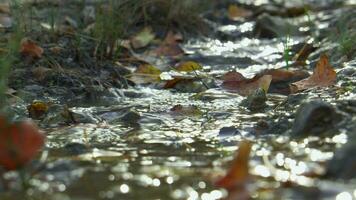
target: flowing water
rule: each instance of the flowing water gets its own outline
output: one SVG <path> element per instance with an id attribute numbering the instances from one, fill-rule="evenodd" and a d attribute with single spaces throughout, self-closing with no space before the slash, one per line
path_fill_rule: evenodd
<path id="1" fill-rule="evenodd" d="M 254 176 L 247 188 L 251 197 L 258 199 L 332 199 L 345 196 L 356 195 L 355 184 L 345 184 L 341 181 L 323 179 L 319 176 L 325 172 L 326 162 L 332 158 L 334 151 L 348 141 L 347 130 L 339 129 L 331 137 L 309 137 L 302 139 L 290 139 L 289 134 L 295 109 L 302 99 L 315 99 L 320 98 L 333 103 L 340 99 L 352 99 L 352 94 L 344 93 L 336 96 L 332 89 L 322 89 L 313 93 L 304 93 L 290 97 L 273 94 L 268 95 L 267 108 L 259 112 L 253 112 L 240 105 L 243 98 L 236 94 L 227 92 L 218 87 L 210 89 L 199 94 L 137 86 L 131 89 L 111 90 L 116 95 L 106 98 L 104 103 L 87 106 L 73 105 L 70 109 L 75 113 L 82 113 L 87 123 L 58 127 L 46 128 L 47 138 L 47 146 L 42 155 L 48 164 L 45 168 L 35 173 L 29 183 L 32 187 L 25 193 L 31 199 L 86 200 L 103 199 L 190 199 L 219 199 L 227 195 L 227 191 L 214 186 L 214 181 L 225 173 L 237 150 L 239 141 L 246 139 L 253 141 L 252 154 L 250 162 L 250 171 Z M 204 66 L 204 72 L 215 78 L 234 68 L 248 77 L 264 69 L 277 68 L 284 65 L 283 56 L 283 39 L 260 39 L 251 37 L 255 21 L 239 21 L 220 24 L 216 21 L 216 31 L 226 37 L 208 37 L 190 40 L 184 43 L 183 48 L 189 54 L 187 59 L 197 61 Z M 330 16 L 321 13 L 309 16 L 327 25 Z M 19 193 L 3 194 L 2 199 L 22 199 L 25 194 Z M 290 41 L 291 45 L 298 45 L 307 38 L 302 36 L 291 36 Z M 272 122 L 278 125 L 267 134 L 263 132 L 263 125 Z M 17 179 L 16 173 L 7 173 L 7 179 Z M 175 111 L 172 107 L 181 105 L 184 111 Z M 295 21 L 307 21 L 307 17 L 303 16 Z"/>

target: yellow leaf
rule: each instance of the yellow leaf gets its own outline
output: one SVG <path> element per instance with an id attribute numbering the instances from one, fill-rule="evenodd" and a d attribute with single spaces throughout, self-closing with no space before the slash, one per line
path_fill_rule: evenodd
<path id="1" fill-rule="evenodd" d="M 130 77 L 129 79 L 137 84 L 153 83 L 156 82 L 160 81 L 160 78 L 161 70 L 149 64 L 141 64 L 137 69 Z"/>
<path id="2" fill-rule="evenodd" d="M 176 68 L 177 71 L 182 71 L 189 72 L 202 69 L 202 66 L 196 62 L 192 61 L 187 61 L 181 64 L 177 67 Z"/>

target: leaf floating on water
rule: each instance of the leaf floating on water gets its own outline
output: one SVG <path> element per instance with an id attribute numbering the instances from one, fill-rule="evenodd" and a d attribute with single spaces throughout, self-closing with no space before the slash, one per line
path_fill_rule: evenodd
<path id="1" fill-rule="evenodd" d="M 229 72 L 223 76 L 223 82 L 222 86 L 223 88 L 232 92 L 235 92 L 243 96 L 247 96 L 251 94 L 258 89 L 261 88 L 266 92 L 268 91 L 270 84 L 272 80 L 272 76 L 270 75 L 264 75 L 260 77 L 257 76 L 251 79 L 248 79 L 244 77 L 241 73 L 237 72 Z"/>
<path id="2" fill-rule="evenodd" d="M 313 74 L 309 77 L 300 81 L 291 84 L 290 86 L 292 93 L 294 93 L 307 89 L 317 87 L 327 87 L 335 84 L 336 80 L 336 73 L 334 69 L 330 64 L 328 58 L 325 54 L 322 54 L 314 70 Z"/>
<path id="3" fill-rule="evenodd" d="M 0 116 L 0 165 L 9 170 L 14 170 L 25 165 L 27 163 L 34 158 L 34 157 L 44 144 L 44 136 L 40 132 L 35 125 L 29 122 L 10 123 L 2 116 Z"/>
<path id="4" fill-rule="evenodd" d="M 137 69 L 131 76 L 130 74 L 130 80 L 137 84 L 143 84 L 159 82 L 160 80 L 160 78 L 161 70 L 149 64 L 141 64 Z"/>
<path id="5" fill-rule="evenodd" d="M 137 34 L 133 37 L 132 37 L 130 41 L 132 46 L 132 47 L 136 49 L 145 47 L 150 44 L 155 37 L 154 33 L 152 32 L 152 28 L 148 27 L 146 27 Z"/>
<path id="6" fill-rule="evenodd" d="M 230 169 L 228 171 L 225 176 L 218 180 L 215 184 L 216 186 L 225 188 L 231 190 L 232 190 L 237 186 L 239 186 L 245 184 L 248 180 L 250 175 L 249 172 L 249 165 L 250 155 L 252 144 L 249 140 L 244 140 L 240 142 L 238 152 L 236 156 L 232 162 Z"/>
<path id="7" fill-rule="evenodd" d="M 237 5 L 231 4 L 233 5 L 229 5 L 228 10 L 228 15 L 229 19 L 233 20 L 237 20 L 242 18 L 246 18 L 252 16 L 253 13 L 249 10 L 239 7 Z"/>
<path id="8" fill-rule="evenodd" d="M 192 61 L 187 61 L 185 62 L 184 62 L 178 65 L 176 68 L 177 71 L 182 71 L 189 72 L 202 69 L 202 67 L 199 63 Z"/>
<path id="9" fill-rule="evenodd" d="M 21 42 L 20 49 L 20 51 L 23 55 L 32 57 L 33 58 L 41 58 L 44 51 L 44 50 L 33 41 L 27 38 L 23 38 Z"/>

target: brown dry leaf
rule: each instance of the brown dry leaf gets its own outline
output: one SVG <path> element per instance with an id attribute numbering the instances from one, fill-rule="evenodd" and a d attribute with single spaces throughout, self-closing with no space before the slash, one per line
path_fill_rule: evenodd
<path id="1" fill-rule="evenodd" d="M 302 70 L 295 70 L 275 69 L 269 69 L 261 72 L 257 74 L 254 78 L 261 77 L 264 75 L 271 75 L 272 77 L 271 85 L 270 86 L 268 92 L 273 93 L 275 93 L 287 95 L 291 93 L 289 85 L 294 82 L 301 80 L 308 77 L 309 75 L 310 74 L 306 71 Z"/>
<path id="2" fill-rule="evenodd" d="M 257 76 L 251 79 L 246 79 L 248 78 L 243 77 L 243 75 L 237 72 L 229 72 L 223 76 L 223 81 L 222 86 L 223 88 L 232 92 L 235 92 L 243 96 L 247 96 L 251 94 L 255 91 L 260 88 L 265 89 L 263 90 L 267 92 L 269 88 L 270 84 L 272 80 L 272 76 L 270 75 L 264 75 L 260 77 Z"/>
<path id="3" fill-rule="evenodd" d="M 150 53 L 156 56 L 178 57 L 182 56 L 184 53 L 184 52 L 178 43 L 182 41 L 183 37 L 180 33 L 174 33 L 171 31 L 170 30 L 167 34 L 165 39 L 160 46 Z"/>
<path id="4" fill-rule="evenodd" d="M 43 54 L 44 50 L 33 41 L 27 38 L 23 38 L 21 42 L 20 51 L 23 55 L 29 56 L 33 58 L 41 58 L 42 54 Z"/>
<path id="5" fill-rule="evenodd" d="M 236 5 L 232 4 L 233 5 L 229 5 L 228 10 L 228 15 L 229 19 L 233 20 L 237 20 L 242 18 L 246 18 L 252 16 L 253 13 L 249 10 L 242 8 Z"/>
<path id="6" fill-rule="evenodd" d="M 313 74 L 309 77 L 300 81 L 290 84 L 291 92 L 294 93 L 307 89 L 315 87 L 326 87 L 335 84 L 336 80 L 336 73 L 332 66 L 330 64 L 328 58 L 325 54 L 322 54 L 314 70 Z"/>
<path id="7" fill-rule="evenodd" d="M 250 175 L 249 172 L 249 165 L 250 155 L 252 144 L 249 140 L 244 140 L 240 142 L 238 152 L 231 164 L 230 168 L 224 177 L 223 177 L 216 182 L 215 183 L 216 186 L 225 188 L 230 190 L 234 190 L 235 188 L 244 184 L 248 181 Z"/>

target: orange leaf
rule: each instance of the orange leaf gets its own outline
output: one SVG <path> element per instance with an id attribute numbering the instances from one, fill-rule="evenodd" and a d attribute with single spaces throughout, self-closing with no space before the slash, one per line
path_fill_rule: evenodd
<path id="1" fill-rule="evenodd" d="M 224 79 L 222 86 L 223 88 L 232 92 L 236 92 L 241 95 L 243 96 L 247 96 L 251 94 L 256 90 L 260 88 L 264 89 L 267 93 L 270 84 L 272 80 L 272 76 L 270 75 L 264 75 L 261 77 L 257 77 L 257 76 L 251 79 L 246 79 L 248 78 L 243 77 L 243 75 L 237 72 L 229 72 L 223 76 L 223 81 Z"/>
<path id="2" fill-rule="evenodd" d="M 329 64 L 328 57 L 324 54 L 322 54 L 314 70 L 313 74 L 309 77 L 300 81 L 293 83 L 290 85 L 292 93 L 296 93 L 296 92 L 315 87 L 326 87 L 335 84 L 336 80 L 336 73 L 332 66 Z"/>
<path id="3" fill-rule="evenodd" d="M 42 55 L 44 51 L 43 50 L 40 46 L 39 46 L 33 41 L 27 38 L 23 38 L 21 42 L 20 52 L 24 55 L 29 56 L 33 58 L 41 58 Z"/>
<path id="4" fill-rule="evenodd" d="M 237 186 L 243 184 L 248 180 L 249 176 L 249 162 L 251 149 L 252 145 L 250 141 L 246 140 L 244 140 L 240 142 L 238 152 L 233 161 L 230 168 L 224 177 L 223 177 L 216 182 L 215 185 L 219 187 L 223 187 L 227 189 L 232 189 Z"/>
<path id="5" fill-rule="evenodd" d="M 39 131 L 35 125 L 29 122 L 9 123 L 5 118 L 0 116 L 0 165 L 9 170 L 14 170 L 25 165 L 27 163 L 34 157 L 44 144 L 44 137 Z"/>

